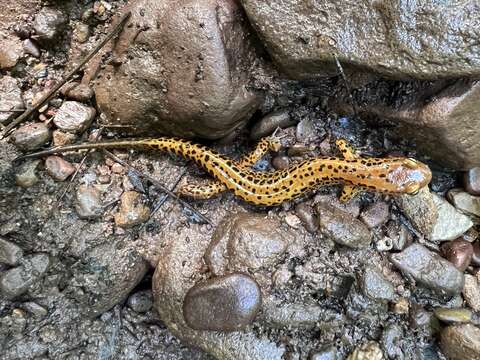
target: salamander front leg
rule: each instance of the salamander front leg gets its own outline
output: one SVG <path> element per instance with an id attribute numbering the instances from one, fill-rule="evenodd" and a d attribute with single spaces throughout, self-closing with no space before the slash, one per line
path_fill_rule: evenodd
<path id="1" fill-rule="evenodd" d="M 347 160 L 352 160 L 359 159 L 360 157 L 357 153 L 355 149 L 345 140 L 343 139 L 339 139 L 335 141 L 338 148 L 342 153 L 344 158 Z"/>
<path id="2" fill-rule="evenodd" d="M 364 188 L 360 186 L 344 185 L 340 196 L 340 202 L 345 203 L 352 199 L 359 193 L 365 190 Z"/>

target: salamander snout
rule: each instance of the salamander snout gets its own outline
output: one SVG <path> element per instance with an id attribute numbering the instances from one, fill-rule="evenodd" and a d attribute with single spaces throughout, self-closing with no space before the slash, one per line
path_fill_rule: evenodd
<path id="1" fill-rule="evenodd" d="M 400 192 L 414 195 L 422 188 L 426 186 L 430 183 L 432 176 L 431 171 L 428 166 L 419 161 L 412 158 L 405 158 L 397 168 L 388 175 L 390 181 L 397 186 L 397 191 Z"/>

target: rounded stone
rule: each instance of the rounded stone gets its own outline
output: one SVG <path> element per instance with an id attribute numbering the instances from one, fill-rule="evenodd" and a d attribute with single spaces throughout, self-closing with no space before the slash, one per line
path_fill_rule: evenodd
<path id="1" fill-rule="evenodd" d="M 122 194 L 119 212 L 115 214 L 115 221 L 116 225 L 127 228 L 140 224 L 148 220 L 150 214 L 150 210 L 145 204 L 145 199 L 141 194 L 134 191 L 128 191 Z"/>
<path id="2" fill-rule="evenodd" d="M 371 229 L 378 226 L 384 224 L 388 220 L 389 214 L 389 208 L 388 204 L 382 201 L 381 201 L 370 204 L 362 211 L 360 215 L 360 219 Z"/>
<path id="3" fill-rule="evenodd" d="M 265 116 L 253 126 L 250 135 L 251 140 L 258 140 L 263 137 L 267 136 L 271 134 L 278 128 L 283 128 L 291 126 L 295 124 L 295 122 L 290 116 L 289 112 L 285 110 L 279 110 L 268 114 Z"/>
<path id="4" fill-rule="evenodd" d="M 75 133 L 81 132 L 88 128 L 94 118 L 96 113 L 95 109 L 87 106 L 81 103 L 74 101 L 65 101 L 59 109 L 55 116 L 53 121 L 58 128 L 64 131 Z"/>
<path id="5" fill-rule="evenodd" d="M 128 298 L 128 306 L 133 310 L 138 313 L 143 313 L 147 312 L 152 308 L 153 302 L 152 295 L 151 291 L 140 291 L 135 293 Z"/>
<path id="6" fill-rule="evenodd" d="M 473 195 L 480 195 L 480 167 L 474 167 L 465 172 L 464 177 L 464 182 L 465 190 L 469 193 Z"/>
<path id="7" fill-rule="evenodd" d="M 96 188 L 92 186 L 84 185 L 80 185 L 76 193 L 76 198 L 75 209 L 78 215 L 82 219 L 91 219 L 99 217 L 103 212 L 103 208 L 101 202 L 101 196 L 100 191 Z"/>
<path id="8" fill-rule="evenodd" d="M 16 171 L 15 176 L 15 181 L 18 186 L 26 188 L 30 187 L 34 185 L 38 182 L 39 178 L 37 177 L 36 170 L 38 166 L 41 162 L 41 160 L 34 160 L 23 163 Z"/>
<path id="9" fill-rule="evenodd" d="M 52 178 L 58 181 L 63 181 L 67 179 L 71 175 L 75 172 L 75 167 L 69 162 L 58 156 L 49 156 L 45 161 L 45 166 L 47 171 Z"/>
<path id="10" fill-rule="evenodd" d="M 454 265 L 457 269 L 464 272 L 469 265 L 471 261 L 473 254 L 473 248 L 472 244 L 465 240 L 460 238 L 455 240 L 442 244 L 441 248 L 443 256 Z"/>
<path id="11" fill-rule="evenodd" d="M 49 43 L 56 39 L 57 36 L 59 35 L 66 24 L 67 20 L 65 16 L 59 11 L 55 9 L 51 8 L 44 8 L 36 14 L 35 19 L 33 26 L 39 41 L 43 43 Z"/>
<path id="12" fill-rule="evenodd" d="M 442 331 L 440 339 L 440 345 L 442 350 L 447 357 L 452 360 L 478 360 L 480 357 L 480 329 L 470 324 L 462 324 L 460 325 L 453 325 L 446 328 Z"/>
<path id="13" fill-rule="evenodd" d="M 31 123 L 23 126 L 17 129 L 12 136 L 13 142 L 20 150 L 28 151 L 36 149 L 47 143 L 51 139 L 51 134 L 49 129 L 46 124 L 40 123 Z"/>
<path id="14" fill-rule="evenodd" d="M 23 257 L 23 250 L 17 245 L 0 237 L 0 264 L 6 264 L 10 266 L 16 266 Z"/>
<path id="15" fill-rule="evenodd" d="M 289 167 L 290 161 L 288 157 L 284 155 L 278 155 L 280 156 L 275 156 L 272 161 L 272 163 L 273 167 L 277 170 L 281 170 L 285 169 Z"/>
<path id="16" fill-rule="evenodd" d="M 441 321 L 445 323 L 463 323 L 470 322 L 472 318 L 472 313 L 470 310 L 463 308 L 451 308 L 453 309 L 445 308 L 438 308 L 434 310 L 434 315 Z"/>
<path id="17" fill-rule="evenodd" d="M 319 227 L 319 223 L 318 218 L 314 215 L 313 208 L 305 203 L 303 202 L 302 202 L 295 207 L 295 212 L 298 217 L 301 221 L 305 228 L 309 233 L 315 233 L 318 229 Z"/>
<path id="18" fill-rule="evenodd" d="M 229 331 L 235 331 L 240 330 L 252 323 L 261 305 L 261 294 L 260 289 L 255 280 L 246 274 L 236 273 L 214 278 L 198 284 L 194 286 L 190 289 L 185 297 L 183 305 L 183 312 L 186 323 L 192 328 L 198 330 Z"/>
<path id="19" fill-rule="evenodd" d="M 478 240 L 474 242 L 472 246 L 473 247 L 473 251 L 471 263 L 475 266 L 480 266 L 480 240 Z"/>

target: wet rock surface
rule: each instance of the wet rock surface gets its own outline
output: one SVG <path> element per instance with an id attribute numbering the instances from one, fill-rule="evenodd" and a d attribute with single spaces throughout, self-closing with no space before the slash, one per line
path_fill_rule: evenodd
<path id="1" fill-rule="evenodd" d="M 58 156 L 49 156 L 45 161 L 46 170 L 49 174 L 53 178 L 58 181 L 63 181 L 67 179 L 71 175 L 75 172 L 75 167 L 70 163 L 62 158 Z"/>
<path id="2" fill-rule="evenodd" d="M 14 67 L 20 59 L 23 54 L 22 44 L 20 40 L 15 36 L 5 32 L 2 32 L 0 28 L 0 69 L 9 69 Z"/>
<path id="3" fill-rule="evenodd" d="M 129 59 L 116 68 L 108 65 L 95 88 L 97 104 L 107 116 L 110 123 L 132 128 L 137 132 L 151 131 L 186 137 L 198 136 L 211 139 L 223 137 L 246 122 L 250 116 L 260 105 L 261 95 L 247 89 L 249 73 L 253 68 L 255 53 L 250 41 L 250 30 L 247 22 L 235 1 L 221 0 L 184 1 L 179 8 L 176 1 L 170 0 L 159 2 L 151 0 L 132 1 L 128 8 L 132 13 L 129 23 L 134 26 L 127 26 L 114 50 L 115 56 L 121 59 Z M 139 33 L 138 28 L 146 29 Z"/>
<path id="4" fill-rule="evenodd" d="M 41 161 L 39 160 L 30 161 L 26 162 L 20 166 L 16 169 L 15 178 L 15 183 L 19 186 L 26 188 L 30 187 L 36 184 L 39 180 L 37 173 L 37 169 Z"/>
<path id="5" fill-rule="evenodd" d="M 461 271 L 465 271 L 470 264 L 473 254 L 473 246 L 469 242 L 459 238 L 455 240 L 443 243 L 441 249 L 445 258 L 452 263 L 455 267 Z"/>
<path id="6" fill-rule="evenodd" d="M 75 209 L 80 219 L 91 219 L 99 217 L 103 213 L 103 208 L 101 202 L 101 195 L 100 191 L 96 188 L 92 186 L 86 185 L 82 185 L 77 189 L 76 196 L 76 200 Z"/>
<path id="7" fill-rule="evenodd" d="M 465 188 L 467 192 L 473 195 L 480 195 L 480 167 L 473 167 L 466 172 L 464 176 L 464 180 Z"/>
<path id="8" fill-rule="evenodd" d="M 0 237 L 0 263 L 12 266 L 18 265 L 19 261 L 23 258 L 23 251 L 20 247 L 15 244 Z"/>
<path id="9" fill-rule="evenodd" d="M 470 324 L 465 324 L 463 325 L 456 325 L 450 326 L 444 329 L 441 334 L 441 339 L 440 341 L 441 347 L 444 352 L 450 359 L 457 360 L 463 359 L 470 360 L 478 359 L 480 356 L 480 329 Z"/>
<path id="10" fill-rule="evenodd" d="M 408 275 L 412 277 L 421 284 L 433 290 L 450 294 L 460 293 L 463 288 L 464 282 L 463 273 L 456 269 L 451 263 L 419 244 L 413 244 L 400 253 L 391 255 L 391 260 L 395 266 Z"/>
<path id="11" fill-rule="evenodd" d="M 44 145 L 49 141 L 51 137 L 51 133 L 48 127 L 43 123 L 31 123 L 33 124 L 28 124 L 21 127 L 16 130 L 13 135 L 13 143 L 20 149 L 25 151 L 32 150 L 36 149 Z"/>
<path id="12" fill-rule="evenodd" d="M 251 22 L 262 38 L 266 47 L 280 68 L 290 76 L 296 78 L 314 77 L 335 72 L 335 54 L 342 63 L 353 68 L 361 68 L 390 77 L 434 79 L 440 77 L 462 77 L 480 73 L 480 59 L 474 49 L 463 49 L 460 44 L 475 42 L 476 35 L 473 30 L 479 23 L 470 16 L 478 11 L 474 2 L 451 6 L 446 4 L 438 6 L 436 2 L 430 1 L 422 5 L 409 6 L 404 2 L 370 6 L 371 5 L 352 1 L 342 2 L 341 5 L 331 1 L 320 3 L 305 3 L 296 1 L 263 3 L 253 0 L 241 0 Z M 457 22 L 453 19 L 464 17 L 473 20 Z M 452 21 L 442 21 L 447 18 Z"/>
<path id="13" fill-rule="evenodd" d="M 94 118 L 96 110 L 83 104 L 75 101 L 65 101 L 62 105 L 58 111 L 53 121 L 58 128 L 64 131 L 74 133 L 78 133 L 83 131 L 90 125 Z"/>
<path id="14" fill-rule="evenodd" d="M 2 76 L 0 79 L 0 100 L 1 106 L 0 110 L 2 110 L 0 113 L 0 124 L 4 124 L 8 122 L 17 116 L 18 116 L 18 112 L 10 111 L 8 110 L 20 110 L 24 108 L 24 103 L 21 90 L 17 82 L 17 80 L 12 77 L 8 76 Z"/>
<path id="15" fill-rule="evenodd" d="M 362 281 L 362 288 L 366 296 L 376 300 L 383 301 L 389 301 L 393 300 L 394 296 L 394 289 L 393 284 L 386 279 L 375 267 L 371 266 L 367 266 L 363 274 Z"/>
<path id="16" fill-rule="evenodd" d="M 127 228 L 140 224 L 144 222 L 149 219 L 150 213 L 150 209 L 146 206 L 145 202 L 145 198 L 140 193 L 133 191 L 128 191 L 121 195 L 119 211 L 115 215 L 115 223 L 119 226 Z"/>
<path id="17" fill-rule="evenodd" d="M 35 20 L 33 24 L 33 28 L 40 41 L 45 44 L 50 44 L 57 39 L 64 29 L 67 22 L 67 18 L 59 9 L 45 7 L 35 16 Z"/>
<path id="18" fill-rule="evenodd" d="M 447 194 L 449 199 L 454 206 L 465 214 L 480 217 L 480 197 L 471 195 L 465 192 L 460 189 L 452 189 Z"/>
<path id="19" fill-rule="evenodd" d="M 253 322 L 261 304 L 261 295 L 259 286 L 252 278 L 244 274 L 231 274 L 221 277 L 213 278 L 205 282 L 197 284 L 188 291 L 183 303 L 183 312 L 186 322 L 191 328 L 199 330 L 230 331 L 237 331 L 242 329 Z"/>

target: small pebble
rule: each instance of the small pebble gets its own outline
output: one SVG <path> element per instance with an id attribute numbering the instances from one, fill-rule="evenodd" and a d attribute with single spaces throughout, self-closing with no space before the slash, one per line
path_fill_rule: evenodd
<path id="1" fill-rule="evenodd" d="M 89 107 L 81 103 L 74 101 L 65 101 L 59 109 L 53 120 L 56 126 L 60 129 L 67 132 L 76 133 L 82 132 L 88 128 L 93 120 L 96 112 L 94 108 Z"/>
<path id="2" fill-rule="evenodd" d="M 135 293 L 128 298 L 128 302 L 127 303 L 129 307 L 133 310 L 138 313 L 143 313 L 147 312 L 151 309 L 153 305 L 152 292 L 148 290 L 144 291 L 140 291 Z"/>
<path id="3" fill-rule="evenodd" d="M 480 167 L 474 167 L 465 173 L 464 178 L 464 182 L 465 190 L 469 193 L 473 195 L 480 195 Z"/>
<path id="4" fill-rule="evenodd" d="M 15 181 L 18 186 L 26 188 L 30 187 L 36 184 L 39 180 L 36 173 L 36 169 L 41 162 L 41 160 L 34 160 L 32 161 L 27 161 L 19 166 L 16 170 L 15 177 Z"/>
<path id="5" fill-rule="evenodd" d="M 21 337 L 26 327 L 27 321 L 25 312 L 22 309 L 16 308 L 12 310 L 12 314 L 11 316 L 12 322 L 9 327 L 11 333 L 16 337 Z"/>
<path id="6" fill-rule="evenodd" d="M 19 128 L 14 132 L 12 136 L 13 142 L 18 148 L 24 151 L 28 151 L 37 149 L 45 144 L 49 141 L 51 137 L 51 133 L 49 129 L 45 124 L 41 123 L 32 123 L 23 126 Z"/>
<path id="7" fill-rule="evenodd" d="M 85 43 L 88 39 L 90 35 L 90 30 L 88 25 L 83 23 L 80 23 L 76 26 L 75 33 L 77 41 L 81 43 Z"/>
<path id="8" fill-rule="evenodd" d="M 26 53 L 31 55 L 36 58 L 39 58 L 41 55 L 40 49 L 38 47 L 31 39 L 27 39 L 23 41 L 23 48 Z"/>
<path id="9" fill-rule="evenodd" d="M 291 126 L 296 123 L 290 117 L 288 111 L 284 110 L 280 110 L 271 113 L 267 115 L 254 125 L 251 131 L 250 136 L 251 140 L 258 140 L 263 137 L 270 135 L 278 128 L 283 128 Z"/>
<path id="10" fill-rule="evenodd" d="M 284 155 L 278 155 L 280 156 L 275 156 L 272 161 L 272 163 L 273 167 L 277 170 L 282 170 L 288 168 L 290 164 L 290 161 L 288 157 Z"/>
<path id="11" fill-rule="evenodd" d="M 383 353 L 378 343 L 373 341 L 367 343 L 360 346 L 355 349 L 353 353 L 348 356 L 347 360 L 385 360 Z"/>
<path id="12" fill-rule="evenodd" d="M 370 229 L 374 228 L 383 224 L 388 220 L 389 216 L 389 208 L 388 204 L 382 201 L 374 202 L 361 211 L 360 218 Z"/>
<path id="13" fill-rule="evenodd" d="M 440 346 L 444 354 L 451 360 L 476 360 L 480 359 L 480 329 L 471 324 L 460 324 L 456 325 L 452 325 L 445 328 L 442 332 L 440 338 Z"/>
<path id="14" fill-rule="evenodd" d="M 49 312 L 42 306 L 41 306 L 34 302 L 26 302 L 21 305 L 23 309 L 38 318 L 42 318 L 46 316 Z"/>
<path id="15" fill-rule="evenodd" d="M 463 296 L 468 305 L 476 312 L 480 312 L 480 283 L 478 279 L 474 276 L 469 274 L 465 274 L 465 284 L 463 290 Z"/>
<path id="16" fill-rule="evenodd" d="M 89 186 L 83 184 L 78 187 L 76 194 L 75 208 L 78 215 L 81 219 L 90 219 L 97 218 L 101 216 L 104 210 L 101 203 L 101 195 L 99 190 L 93 186 Z"/>
<path id="17" fill-rule="evenodd" d="M 22 91 L 17 80 L 13 77 L 4 75 L 5 76 L 0 77 L 0 99 L 1 109 L 5 111 L 0 112 L 0 124 L 6 123 L 14 118 L 20 114 L 17 112 L 12 112 L 9 110 L 20 110 L 24 108 L 24 103 L 22 95 Z"/>
<path id="18" fill-rule="evenodd" d="M 438 308 L 434 310 L 434 315 L 441 321 L 448 324 L 470 322 L 472 318 L 472 313 L 470 310 L 463 308 Z"/>
<path id="19" fill-rule="evenodd" d="M 243 329 L 247 326 L 252 323 L 260 307 L 261 301 L 261 294 L 260 289 L 255 280 L 246 274 L 235 273 L 214 278 L 200 283 L 192 287 L 188 292 L 185 297 L 183 305 L 183 312 L 185 320 L 190 327 L 197 330 L 224 331 L 237 331 Z"/>
<path id="20" fill-rule="evenodd" d="M 310 153 L 311 152 L 315 149 L 313 146 L 308 146 L 304 144 L 298 143 L 295 144 L 289 147 L 287 152 L 289 157 L 303 156 Z"/>
<path id="21" fill-rule="evenodd" d="M 118 212 L 114 216 L 116 225 L 121 227 L 128 228 L 143 223 L 149 219 L 150 213 L 150 209 L 145 205 L 146 201 L 143 195 L 137 192 L 133 191 L 127 191 L 122 194 L 120 201 L 120 207 Z"/>
<path id="22" fill-rule="evenodd" d="M 125 169 L 124 168 L 121 164 L 117 163 L 114 163 L 111 167 L 111 171 L 114 173 L 119 174 L 123 174 Z"/>
<path id="23" fill-rule="evenodd" d="M 316 351 L 310 355 L 309 360 L 337 360 L 338 358 L 337 354 L 337 350 L 335 346 L 326 346 L 321 349 Z"/>
<path id="24" fill-rule="evenodd" d="M 312 207 L 303 202 L 298 204 L 295 208 L 295 212 L 298 217 L 304 225 L 306 230 L 310 233 L 315 233 L 319 227 L 319 223 L 318 219 L 314 214 Z"/>
<path id="25" fill-rule="evenodd" d="M 18 62 L 23 55 L 23 49 L 22 44 L 19 38 L 11 34 L 0 32 L 0 69 L 10 69 L 16 66 Z"/>
<path id="26" fill-rule="evenodd" d="M 57 129 L 53 131 L 53 145 L 56 146 L 61 146 L 70 144 L 74 143 L 77 138 L 78 137 L 74 134 L 62 131 Z"/>
<path id="27" fill-rule="evenodd" d="M 388 359 L 400 359 L 404 358 L 404 356 L 401 345 L 402 345 L 402 340 L 404 336 L 402 327 L 398 324 L 388 324 L 385 328 L 382 335 L 381 341 L 382 347 Z"/>
<path id="28" fill-rule="evenodd" d="M 393 221 L 389 221 L 386 226 L 386 236 L 392 240 L 392 248 L 400 251 L 404 249 L 408 245 L 412 242 L 412 236 L 406 226 L 402 224 L 398 224 L 397 222 Z"/>
<path id="29" fill-rule="evenodd" d="M 96 179 L 98 179 L 98 183 L 103 184 L 109 184 L 111 182 L 111 178 L 110 175 L 101 175 Z"/>
<path id="30" fill-rule="evenodd" d="M 440 324 L 438 320 L 431 311 L 428 311 L 419 305 L 415 305 L 409 315 L 409 321 L 411 329 L 423 329 L 427 331 L 432 336 L 437 333 L 440 329 Z"/>
<path id="31" fill-rule="evenodd" d="M 23 251 L 20 247 L 15 244 L 0 237 L 0 264 L 5 264 L 11 266 L 15 266 L 19 263 L 23 256 Z"/>
<path id="32" fill-rule="evenodd" d="M 401 297 L 393 306 L 393 312 L 396 314 L 406 314 L 409 312 L 410 306 L 408 299 Z"/>
<path id="33" fill-rule="evenodd" d="M 472 244 L 460 238 L 455 240 L 443 243 L 441 249 L 443 256 L 455 266 L 458 270 L 462 271 L 462 272 L 466 270 L 470 263 L 473 255 L 473 248 Z"/>
<path id="34" fill-rule="evenodd" d="M 71 175 L 76 171 L 75 167 L 69 162 L 58 156 L 48 156 L 45 161 L 45 166 L 46 170 L 52 178 L 58 181 L 64 181 Z"/>
<path id="35" fill-rule="evenodd" d="M 80 102 L 87 102 L 93 97 L 94 93 L 92 89 L 88 86 L 84 84 L 80 83 L 73 82 L 65 85 L 61 88 L 61 93 L 69 99 L 74 100 Z"/>
<path id="36" fill-rule="evenodd" d="M 475 196 L 463 191 L 460 189 L 452 189 L 447 193 L 448 198 L 453 205 L 464 213 L 475 216 L 480 217 L 480 196 Z"/>
<path id="37" fill-rule="evenodd" d="M 365 295 L 374 300 L 381 301 L 389 301 L 393 300 L 394 296 L 394 288 L 392 283 L 386 279 L 380 271 L 376 267 L 372 266 L 367 266 L 362 276 L 361 286 L 363 291 Z"/>

